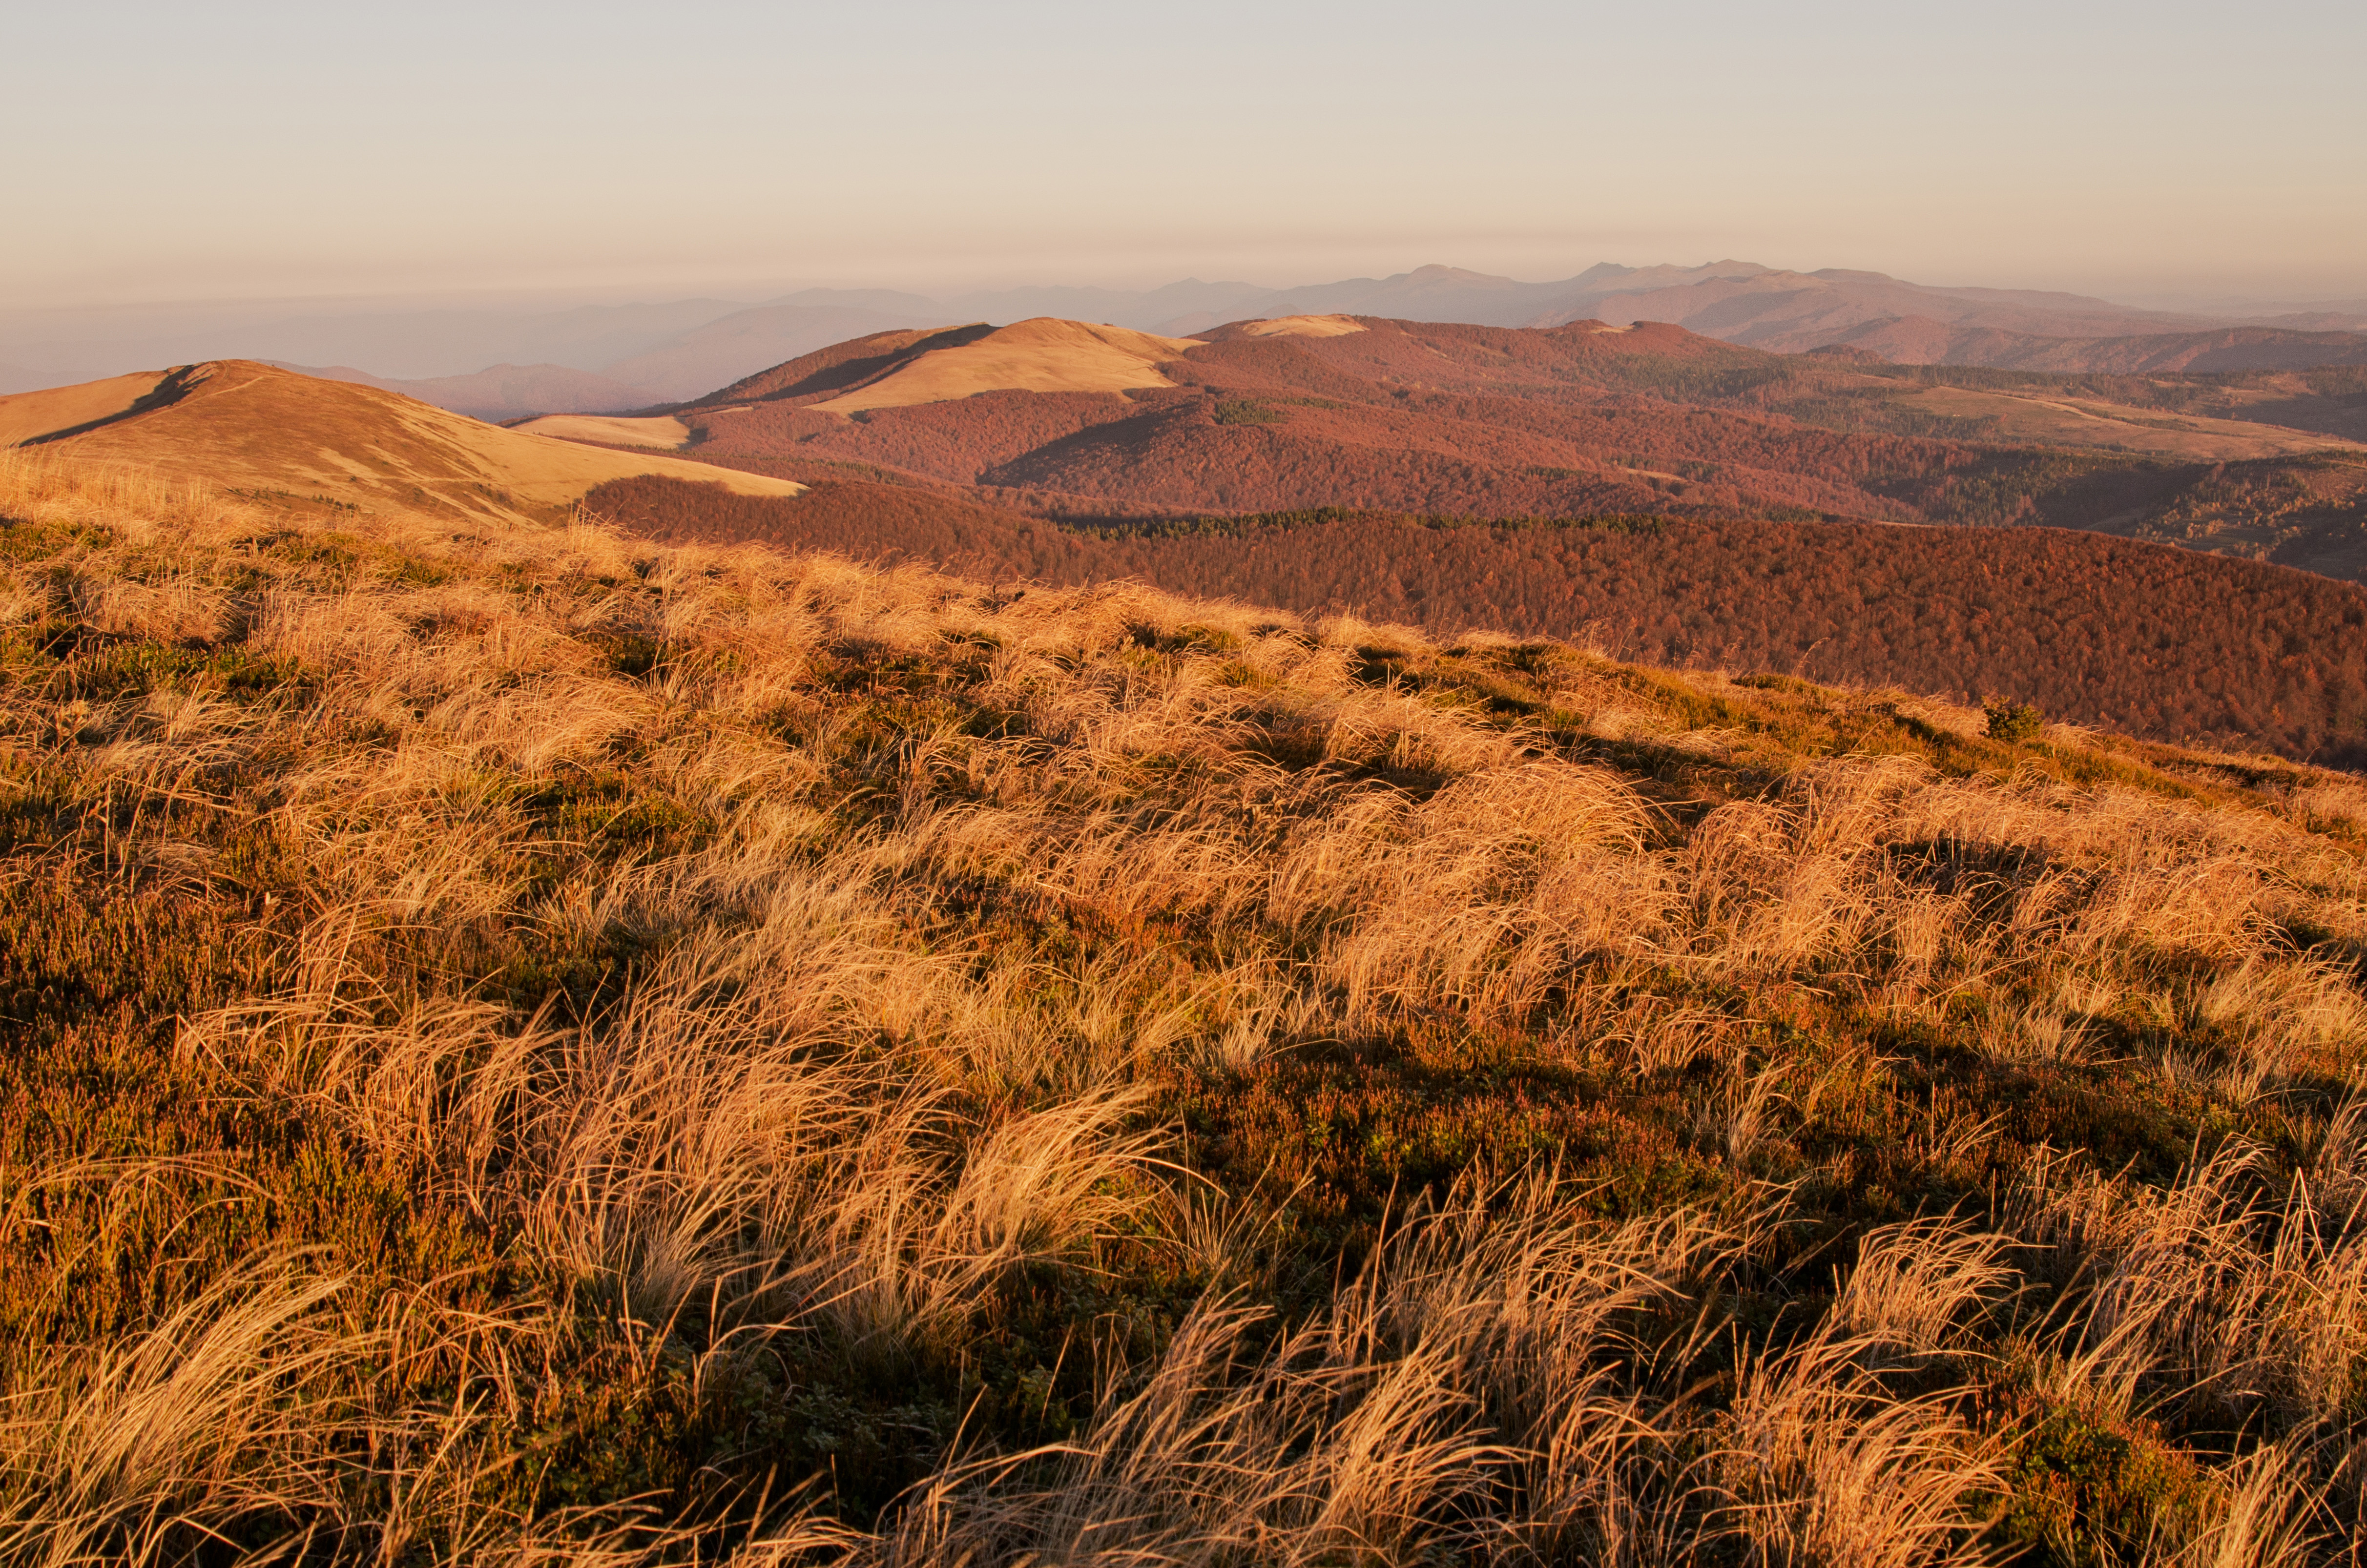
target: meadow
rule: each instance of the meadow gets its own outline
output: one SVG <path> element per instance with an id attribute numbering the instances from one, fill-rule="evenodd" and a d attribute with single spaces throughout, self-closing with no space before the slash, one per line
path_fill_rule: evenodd
<path id="1" fill-rule="evenodd" d="M 1564 642 L 1315 618 L 1143 587 L 996 584 L 750 546 L 660 545 L 581 520 L 545 527 L 244 501 L 40 454 L 3 453 L 0 489 L 0 1557 L 30 1563 L 1239 1563 L 2234 1564 L 2355 1561 L 2367 1461 L 2367 786 L 2308 765 L 2012 721 L 1902 690 L 1823 687 L 1778 672 L 1647 670 Z"/>

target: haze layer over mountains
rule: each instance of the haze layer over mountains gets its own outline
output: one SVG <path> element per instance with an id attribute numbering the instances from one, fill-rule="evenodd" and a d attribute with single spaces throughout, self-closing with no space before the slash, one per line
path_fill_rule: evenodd
<path id="1" fill-rule="evenodd" d="M 66 322 L 54 317 L 0 324 L 0 392 L 24 390 L 210 358 L 253 358 L 394 390 L 459 412 L 502 419 L 539 412 L 606 412 L 681 401 L 828 344 L 871 333 L 1051 316 L 1180 336 L 1240 319 L 1339 313 L 1505 327 L 1667 321 L 1707 336 L 1785 354 L 1843 345 L 1895 363 L 1996 366 L 2071 372 L 2283 369 L 2367 361 L 2367 299 L 2319 302 L 2310 308 L 2211 314 L 2156 311 L 2070 293 L 1915 285 L 1876 273 L 1833 268 L 1803 273 L 1731 260 L 1688 267 L 1600 265 L 1569 278 L 1535 283 L 1434 265 L 1395 276 L 1287 287 L 1189 279 L 1144 291 L 1060 286 L 972 292 L 939 298 L 887 289 L 811 288 L 754 303 L 710 298 L 563 310 L 391 310 L 335 315 L 223 310 L 208 325 L 164 320 Z"/>

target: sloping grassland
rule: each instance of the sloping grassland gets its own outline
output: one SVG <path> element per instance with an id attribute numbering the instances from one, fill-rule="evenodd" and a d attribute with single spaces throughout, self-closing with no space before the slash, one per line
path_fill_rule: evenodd
<path id="1" fill-rule="evenodd" d="M 2359 1108 L 2367 792 L 2337 774 L 2053 730 L 1992 741 L 1976 714 L 1897 694 L 1644 671 L 1560 646 L 1303 619 L 1129 587 L 1014 592 L 758 549 L 668 548 L 607 533 L 306 517 L 12 455 L 0 497 L 0 1555 L 16 1562 L 2263 1562 L 2339 1556 L 2359 1528 L 2367 1392 L 2367 1116 Z"/>

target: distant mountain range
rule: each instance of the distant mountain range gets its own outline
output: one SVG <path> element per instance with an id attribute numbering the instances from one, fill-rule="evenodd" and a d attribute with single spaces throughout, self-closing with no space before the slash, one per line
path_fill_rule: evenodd
<path id="1" fill-rule="evenodd" d="M 549 364 L 527 366 L 499 364 L 470 375 L 412 379 L 382 378 L 349 366 L 315 367 L 274 360 L 263 362 L 311 378 L 351 383 L 396 392 L 444 409 L 497 423 L 548 412 L 579 412 L 634 407 L 652 400 L 647 389 L 603 374 Z"/>
<path id="2" fill-rule="evenodd" d="M 1600 265 L 1566 279 L 1533 283 L 1436 265 L 1389 276 L 1273 288 L 1253 283 L 1187 279 L 1147 291 L 1048 286 L 934 298 L 892 290 L 809 289 L 754 304 L 711 299 L 551 311 L 439 310 L 222 321 L 200 332 L 0 342 L 0 390 L 15 390 L 210 358 L 246 356 L 399 391 L 454 411 L 501 420 L 544 412 L 603 412 L 678 402 L 830 344 L 873 333 L 1054 316 L 1181 337 L 1240 320 L 1331 313 L 1502 327 L 1666 321 L 1703 335 L 1784 354 L 1842 345 L 1894 362 L 2009 367 L 2073 372 L 2278 369 L 2367 362 L 2367 301 L 2333 301 L 2307 310 L 2243 319 L 2149 310 L 2071 293 L 1916 285 L 1875 273 L 1834 268 L 1801 273 L 1727 259 L 1695 267 Z"/>

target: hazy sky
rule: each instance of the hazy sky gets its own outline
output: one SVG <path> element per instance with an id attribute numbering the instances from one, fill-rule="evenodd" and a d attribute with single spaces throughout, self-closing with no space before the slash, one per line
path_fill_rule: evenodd
<path id="1" fill-rule="evenodd" d="M 946 288 L 1026 282 L 1141 285 L 1193 275 L 1281 284 L 1397 271 L 1431 260 L 1545 279 L 1603 260 L 1864 266 L 1931 283 L 2065 288 L 2124 297 L 2367 297 L 2367 6 L 2354 0 L 2248 4 L 1768 4 L 1292 3 L 609 3 L 6 4 L 0 135 L 7 149 L 0 310 L 168 299 L 524 291 L 582 299 L 772 291 L 817 283 Z"/>

